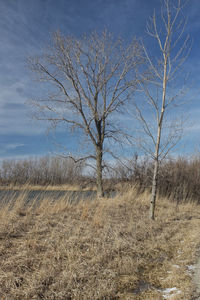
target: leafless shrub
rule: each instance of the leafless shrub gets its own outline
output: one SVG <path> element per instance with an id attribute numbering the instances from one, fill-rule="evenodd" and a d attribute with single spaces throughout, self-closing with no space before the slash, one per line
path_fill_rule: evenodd
<path id="1" fill-rule="evenodd" d="M 175 201 L 181 202 L 190 201 L 195 201 L 199 203 L 200 201 L 200 156 L 197 155 L 190 158 L 180 157 L 174 160 L 170 159 L 162 163 L 160 172 L 159 187 L 159 193 L 168 197 Z"/>
<path id="2" fill-rule="evenodd" d="M 167 197 L 174 201 L 178 202 L 195 201 L 199 203 L 200 201 L 200 155 L 196 155 L 189 158 L 181 156 L 177 158 L 172 158 L 172 157 L 162 161 L 160 165 L 159 173 L 158 188 L 158 193 L 162 196 Z M 113 167 L 111 176 L 110 177 L 110 181 L 113 183 L 128 183 L 129 185 L 136 186 L 140 192 L 151 189 L 151 180 L 153 172 L 153 163 L 146 156 L 142 159 L 138 159 L 137 154 L 136 156 L 123 162 L 123 164 L 118 163 Z"/>
<path id="3" fill-rule="evenodd" d="M 6 185 L 11 184 L 25 184 L 27 183 L 35 185 L 53 185 L 78 183 L 82 180 L 83 162 L 77 163 L 75 164 L 71 159 L 56 157 L 45 156 L 40 158 L 32 158 L 24 160 L 6 160 L 2 162 L 1 169 L 1 183 Z"/>

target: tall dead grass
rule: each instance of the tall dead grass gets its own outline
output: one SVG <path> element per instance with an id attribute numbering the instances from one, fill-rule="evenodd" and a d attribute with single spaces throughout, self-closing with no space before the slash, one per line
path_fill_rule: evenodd
<path id="1" fill-rule="evenodd" d="M 0 299 L 103 299 L 162 299 L 166 288 L 176 287 L 179 293 L 173 295 L 174 299 L 190 299 L 194 293 L 192 281 L 187 266 L 193 264 L 197 247 L 200 241 L 198 229 L 200 224 L 199 214 L 200 208 L 192 204 L 178 206 L 163 199 L 159 199 L 157 211 L 157 221 L 153 222 L 148 219 L 148 194 L 137 194 L 135 190 L 131 190 L 113 199 L 106 199 L 90 201 L 81 201 L 76 205 L 70 204 L 64 199 L 52 202 L 48 198 L 36 206 L 24 206 L 26 195 L 16 201 L 11 210 L 9 203 L 1 204 L 0 217 Z"/>

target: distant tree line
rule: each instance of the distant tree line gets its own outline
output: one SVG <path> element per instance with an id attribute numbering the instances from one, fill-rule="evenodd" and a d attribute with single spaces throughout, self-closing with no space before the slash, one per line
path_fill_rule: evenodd
<path id="1" fill-rule="evenodd" d="M 162 161 L 159 171 L 158 190 L 159 195 L 167 198 L 178 203 L 194 201 L 200 203 L 200 155 L 195 155 L 190 158 L 185 157 L 171 158 L 166 159 Z M 151 190 L 151 184 L 152 176 L 154 168 L 153 162 L 147 157 L 142 158 L 144 159 L 139 159 L 136 154 L 133 158 L 128 160 L 122 164 L 119 164 L 112 168 L 112 173 L 111 177 L 117 182 L 125 183 L 126 182 L 137 187 L 140 192 L 142 192 L 145 190 Z"/>
<path id="2" fill-rule="evenodd" d="M 0 185 L 18 185 L 22 184 L 41 185 L 49 185 L 76 184 L 81 187 L 95 185 L 95 175 L 87 173 L 83 162 L 75 163 L 72 159 L 46 156 L 39 158 L 31 158 L 24 160 L 4 160 L 1 165 L 0 170 Z M 173 158 L 169 158 L 162 161 L 159 172 L 158 189 L 158 194 L 177 202 L 184 202 L 193 201 L 200 202 L 200 154 L 189 158 L 183 157 Z M 118 184 L 135 186 L 140 193 L 147 189 L 151 190 L 151 183 L 154 165 L 152 161 L 146 156 L 141 159 L 137 154 L 132 159 L 128 159 L 122 163 L 116 163 L 107 174 L 104 179 L 104 184 L 107 189 L 117 189 Z"/>
<path id="3" fill-rule="evenodd" d="M 51 185 L 70 184 L 80 182 L 82 177 L 83 163 L 81 162 L 75 164 L 73 160 L 66 158 L 54 157 L 46 156 L 39 158 L 31 158 L 23 160 L 4 160 L 1 165 L 0 172 L 0 178 L 1 184 L 5 185 L 14 184 L 14 185 L 19 184 L 46 185 Z"/>

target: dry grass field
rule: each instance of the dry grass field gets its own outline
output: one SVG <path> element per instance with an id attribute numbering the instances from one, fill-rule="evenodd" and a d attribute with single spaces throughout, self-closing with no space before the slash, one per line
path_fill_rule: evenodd
<path id="1" fill-rule="evenodd" d="M 200 207 L 193 204 L 177 205 L 161 198 L 157 201 L 156 222 L 148 219 L 148 194 L 137 194 L 135 190 L 130 190 L 115 198 L 80 202 L 76 205 L 67 203 L 65 199 L 52 203 L 46 198 L 37 208 L 29 207 L 24 208 L 25 195 L 16 201 L 14 207 L 10 208 L 8 204 L 1 204 L 0 215 L 0 300 L 31 299 L 85 299 L 89 300 L 102 299 L 138 299 L 142 300 L 173 299 L 194 299 L 195 289 L 192 279 L 192 271 L 200 241 L 199 231 L 200 225 Z"/>

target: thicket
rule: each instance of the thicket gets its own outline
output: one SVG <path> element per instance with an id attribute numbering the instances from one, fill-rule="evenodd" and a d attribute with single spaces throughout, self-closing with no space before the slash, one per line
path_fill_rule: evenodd
<path id="1" fill-rule="evenodd" d="M 192 201 L 200 202 L 200 155 L 196 155 L 189 158 L 186 157 L 170 158 L 161 162 L 158 179 L 158 190 L 160 195 L 168 198 L 177 202 L 181 202 Z M 140 191 L 144 191 L 146 189 L 151 189 L 151 181 L 153 170 L 153 164 L 147 157 L 140 161 L 136 155 L 132 160 L 126 161 L 123 165 L 121 164 L 114 168 L 112 176 L 116 178 L 122 182 L 127 182 L 138 187 Z"/>
<path id="2" fill-rule="evenodd" d="M 45 185 L 78 184 L 80 185 L 95 182 L 95 179 L 90 175 L 86 175 L 85 167 L 84 163 L 75 163 L 73 160 L 59 157 L 50 157 L 46 156 L 41 158 L 32 158 L 24 160 L 6 160 L 2 162 L 0 169 L 0 183 L 3 185 L 16 185 L 20 184 Z M 161 196 L 165 196 L 175 201 L 182 202 L 193 200 L 194 201 L 200 202 L 200 154 L 189 158 L 184 157 L 170 158 L 162 162 L 160 166 L 158 186 L 159 186 L 159 193 Z M 105 187 L 107 188 L 111 187 L 113 189 L 117 183 L 127 183 L 138 187 L 139 191 L 143 192 L 145 190 L 151 189 L 151 181 L 153 169 L 153 163 L 147 158 L 140 159 L 136 154 L 132 159 L 116 164 L 107 175 L 104 180 Z"/>
<path id="3" fill-rule="evenodd" d="M 6 185 L 12 184 L 16 185 L 21 184 L 46 185 L 53 185 L 79 183 L 82 179 L 83 163 L 76 163 L 71 159 L 56 157 L 45 156 L 40 158 L 31 158 L 24 160 L 6 160 L 2 162 L 0 170 L 0 180 L 1 184 Z"/>

